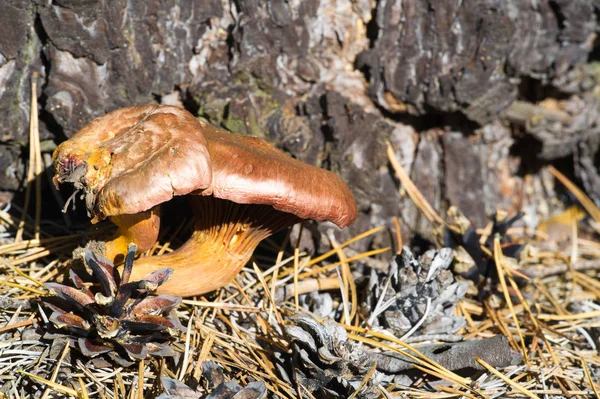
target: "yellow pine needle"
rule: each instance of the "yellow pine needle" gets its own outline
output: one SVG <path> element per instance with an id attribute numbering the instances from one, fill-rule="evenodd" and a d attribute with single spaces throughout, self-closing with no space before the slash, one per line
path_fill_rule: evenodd
<path id="1" fill-rule="evenodd" d="M 600 210 L 590 198 L 572 182 L 565 176 L 551 165 L 548 169 L 553 176 L 558 180 L 574 195 L 584 208 L 592 217 L 597 223 L 600 223 Z"/>
<path id="2" fill-rule="evenodd" d="M 138 399 L 144 399 L 144 375 L 145 363 L 143 359 L 139 361 L 138 370 L 138 388 L 137 386 Z"/>
<path id="3" fill-rule="evenodd" d="M 34 154 L 36 201 L 34 225 L 34 239 L 40 239 L 40 227 L 42 200 L 41 179 L 41 175 L 43 172 L 39 127 L 37 93 L 37 80 L 40 75 L 36 72 L 32 73 L 31 92 L 31 101 L 30 124 L 30 128 L 33 134 Z"/>
<path id="4" fill-rule="evenodd" d="M 584 358 L 580 356 L 580 360 L 583 367 L 584 373 L 593 391 L 596 398 L 596 399 L 600 399 L 600 395 L 597 388 L 595 383 L 594 383 L 586 362 Z"/>
<path id="5" fill-rule="evenodd" d="M 355 283 L 353 278 L 350 267 L 347 261 L 347 258 L 343 250 L 332 235 L 330 239 L 333 249 L 337 252 L 339 260 L 342 264 L 341 266 L 343 282 L 343 286 L 346 291 L 346 298 L 350 298 L 351 306 L 349 313 L 349 318 L 346 324 L 350 324 L 352 320 L 355 316 L 357 311 L 358 305 L 357 292 Z"/>
<path id="6" fill-rule="evenodd" d="M 186 374 L 189 360 L 189 356 L 191 339 L 191 335 L 195 310 L 195 308 L 192 308 L 186 331 L 185 345 L 184 347 L 183 360 L 180 372 L 179 379 L 182 380 Z"/>
<path id="7" fill-rule="evenodd" d="M 298 268 L 299 264 L 298 259 L 298 248 L 295 248 L 294 251 L 293 274 L 294 296 L 294 302 L 296 310 L 297 311 L 299 311 L 299 302 L 298 281 Z"/>
<path id="8" fill-rule="evenodd" d="M 341 323 L 342 324 L 351 324 L 351 321 L 349 311 L 349 305 L 347 295 L 348 289 L 340 272 L 339 268 L 335 268 L 340 290 L 341 300 L 343 313 L 343 317 Z"/>
<path id="9" fill-rule="evenodd" d="M 355 390 L 354 393 L 347 399 L 354 399 L 358 395 L 360 391 L 372 377 L 376 370 L 377 362 L 375 361 L 373 365 L 369 371 L 365 374 L 365 376 L 359 385 Z"/>
<path id="10" fill-rule="evenodd" d="M 536 290 L 538 290 L 542 295 L 546 297 L 546 298 L 554 308 L 556 312 L 557 313 L 563 315 L 568 314 L 568 312 L 564 308 L 552 294 L 547 288 L 545 285 L 538 282 L 536 282 L 535 285 Z"/>
<path id="11" fill-rule="evenodd" d="M 13 288 L 18 288 L 39 295 L 45 295 L 48 293 L 31 287 L 26 286 L 16 283 L 9 282 L 5 282 L 6 285 Z"/>
<path id="12" fill-rule="evenodd" d="M 444 374 L 450 376 L 449 379 L 460 383 L 466 385 L 470 383 L 470 379 L 463 378 L 454 373 L 428 358 L 415 348 L 394 337 L 388 336 L 378 332 L 359 327 L 350 326 L 346 325 L 342 325 L 346 330 L 361 333 L 396 344 L 410 351 L 420 357 L 420 359 L 406 352 L 374 340 L 362 337 L 354 334 L 350 334 L 358 340 L 364 339 L 369 341 L 367 342 L 378 346 L 385 345 L 386 349 L 403 354 L 418 362 L 439 370 Z"/>
<path id="13" fill-rule="evenodd" d="M 548 321 L 570 321 L 587 319 L 591 318 L 600 317 L 600 310 L 596 310 L 598 311 L 593 311 L 576 314 L 556 315 L 544 314 L 540 314 L 537 316 L 539 320 Z"/>
<path id="14" fill-rule="evenodd" d="M 464 317 L 467 323 L 467 327 L 472 331 L 476 330 L 477 328 L 472 318 L 470 313 L 466 310 L 463 304 L 463 301 L 458 301 L 456 305 L 456 309 L 457 315 Z"/>
<path id="15" fill-rule="evenodd" d="M 268 299 L 272 305 L 275 312 L 276 319 L 280 325 L 283 325 L 283 320 L 278 310 L 277 306 L 269 288 L 264 278 L 262 273 L 256 264 L 257 263 L 253 263 L 253 267 L 258 279 L 262 286 L 265 291 L 266 296 L 267 295 Z"/>
<path id="16" fill-rule="evenodd" d="M 574 276 L 573 280 L 575 281 L 586 290 L 594 294 L 598 298 L 600 298 L 600 282 L 593 278 L 581 272 L 573 271 L 572 274 Z"/>
<path id="17" fill-rule="evenodd" d="M 55 391 L 63 394 L 75 397 L 79 399 L 83 399 L 82 394 L 74 389 L 65 386 L 57 383 L 29 373 L 23 370 L 18 370 L 18 373 L 22 374 L 37 382 L 41 383 L 46 385 Z"/>
<path id="18" fill-rule="evenodd" d="M 81 377 L 78 377 L 78 382 L 81 388 L 81 398 L 84 399 L 89 399 L 89 395 L 87 391 L 87 389 Z"/>
<path id="19" fill-rule="evenodd" d="M 210 330 L 202 346 L 198 359 L 198 364 L 202 364 L 207 358 L 210 353 L 211 350 L 216 336 L 214 332 Z"/>
<path id="20" fill-rule="evenodd" d="M 281 266 L 281 262 L 283 261 L 283 257 L 285 253 L 285 248 L 289 241 L 292 228 L 288 228 L 285 237 L 280 246 L 278 250 L 277 257 L 273 269 L 271 281 L 271 296 L 275 298 L 276 289 L 277 289 L 276 285 L 278 278 L 279 270 Z M 268 315 L 268 320 L 271 320 L 272 314 L 273 316 L 273 311 L 274 307 L 270 303 Z M 294 257 L 295 259 L 295 252 Z"/>
<path id="21" fill-rule="evenodd" d="M 27 212 L 31 198 L 31 190 L 35 180 L 36 196 L 35 218 L 34 227 L 34 238 L 39 240 L 39 227 L 41 215 L 41 174 L 43 170 L 40 147 L 40 141 L 38 121 L 37 104 L 37 84 L 38 72 L 33 72 L 31 80 L 30 122 L 29 143 L 29 161 L 27 177 L 27 184 L 22 214 L 18 226 L 18 230 L 15 237 L 15 242 L 21 241 L 25 230 L 25 223 Z"/>
<path id="22" fill-rule="evenodd" d="M 40 239 L 32 239 L 0 245 L 0 255 L 15 251 L 26 249 L 35 248 L 41 246 L 46 246 L 49 244 L 56 244 L 56 242 L 70 242 L 81 237 L 79 234 L 74 234 L 72 235 L 67 235 L 56 237 L 52 237 Z"/>
<path id="23" fill-rule="evenodd" d="M 436 389 L 445 392 L 447 392 L 454 395 L 453 396 L 461 397 L 465 397 L 471 399 L 476 399 L 476 397 L 470 393 L 461 391 L 450 387 L 440 384 L 436 386 Z M 486 395 L 484 395 L 480 393 L 480 395 L 484 396 Z"/>
<path id="24" fill-rule="evenodd" d="M 22 277 L 32 282 L 37 285 L 37 286 L 42 287 L 45 285 L 43 284 L 34 278 L 28 275 L 22 271 L 18 268 L 9 263 L 6 259 L 2 258 L 2 263 L 6 266 L 11 269 Z"/>
<path id="25" fill-rule="evenodd" d="M 507 273 L 507 278 L 512 287 L 516 294 L 520 302 L 523 306 L 525 310 L 533 324 L 535 328 L 535 330 L 539 332 L 540 329 L 537 321 L 527 302 L 523 296 L 519 288 L 510 273 Z"/>
<path id="26" fill-rule="evenodd" d="M 524 338 L 522 334 L 520 325 L 509 294 L 505 279 L 504 265 L 504 261 L 500 242 L 498 236 L 494 240 L 494 258 L 498 275 L 498 277 L 506 302 L 508 306 L 520 339 L 523 354 L 525 362 L 530 366 Z"/>
<path id="27" fill-rule="evenodd" d="M 397 247 L 396 254 L 400 254 L 402 251 L 403 246 L 403 242 L 401 233 L 401 229 L 398 217 L 394 216 L 393 217 L 393 221 L 395 229 L 396 243 Z"/>
<path id="28" fill-rule="evenodd" d="M 199 379 L 202 375 L 202 365 L 208 357 L 213 346 L 214 341 L 216 336 L 214 332 L 209 330 L 209 331 L 202 345 L 200 353 L 196 362 L 194 373 L 194 378 Z"/>
<path id="29" fill-rule="evenodd" d="M 277 377 L 273 371 L 273 365 L 264 355 L 261 351 L 257 353 L 250 345 L 248 338 L 242 334 L 238 334 L 245 343 L 249 353 L 259 366 L 270 376 L 273 381 L 279 381 L 278 377 Z M 239 332 L 239 328 L 233 331 Z"/>
<path id="30" fill-rule="evenodd" d="M 509 281 L 511 285 L 515 291 L 519 300 L 523 306 L 527 313 L 534 326 L 537 336 L 541 336 L 549 352 L 549 353 L 555 364 L 559 364 L 553 350 L 544 333 L 541 328 L 537 319 L 531 310 L 528 303 L 526 302 L 517 286 L 517 285 L 513 278 L 509 274 Z M 524 358 L 527 359 L 527 357 Z"/>
<path id="31" fill-rule="evenodd" d="M 199 328 L 204 332 L 209 333 L 213 333 L 215 336 L 215 342 L 219 345 L 230 347 L 230 344 L 239 345 L 244 345 L 244 341 L 234 336 L 229 335 L 212 329 L 210 329 L 203 325 L 200 325 Z M 251 347 L 255 349 L 261 349 L 261 347 L 255 344 L 251 345 Z M 229 339 L 230 341 L 228 344 L 224 339 Z"/>
<path id="32" fill-rule="evenodd" d="M 379 226 L 357 235 L 346 241 L 339 246 L 339 248 L 344 248 L 352 243 L 367 237 L 383 230 L 386 226 Z M 310 260 L 307 265 L 307 267 L 314 265 L 327 258 L 336 254 L 337 253 L 336 249 L 332 249 L 326 253 Z"/>
<path id="33" fill-rule="evenodd" d="M 490 317 L 492 322 L 494 323 L 504 336 L 506 336 L 511 346 L 515 350 L 519 350 L 519 346 L 516 342 L 508 327 L 504 321 L 501 314 L 492 307 L 488 300 L 485 302 L 486 314 Z"/>
<path id="34" fill-rule="evenodd" d="M 299 256 L 299 246 L 303 231 L 303 226 L 302 222 L 299 229 L 298 238 L 296 241 L 296 244 L 294 248 L 293 277 L 294 291 L 294 303 L 297 311 L 299 311 L 299 295 L 298 290 Z"/>
<path id="35" fill-rule="evenodd" d="M 561 364 L 559 362 L 554 350 L 545 334 L 541 334 L 541 337 L 549 353 L 553 363 L 557 366 Z"/>
<path id="36" fill-rule="evenodd" d="M 28 320 L 24 320 L 19 322 L 14 322 L 10 324 L 0 327 L 0 333 L 8 331 L 12 329 L 18 328 L 26 326 L 31 325 L 34 323 L 33 316 L 32 314 Z"/>
<path id="37" fill-rule="evenodd" d="M 335 269 L 336 267 L 340 266 L 341 262 L 336 262 L 331 264 L 314 269 L 314 270 L 302 273 L 297 277 L 302 278 L 313 276 L 329 270 Z M 382 248 L 373 250 L 362 253 L 346 259 L 346 262 L 350 262 L 367 257 L 383 253 L 389 251 L 391 247 Z"/>
<path id="38" fill-rule="evenodd" d="M 116 381 L 115 386 L 118 386 L 123 396 L 124 399 L 127 391 L 126 390 L 124 381 L 120 371 L 116 373 Z"/>
<path id="39" fill-rule="evenodd" d="M 403 186 L 404 185 L 409 196 L 416 206 L 420 209 L 430 222 L 441 226 L 445 224 L 441 217 L 437 213 L 434 209 L 424 197 L 410 178 L 408 174 L 397 159 L 391 143 L 387 140 L 387 156 L 397 177 Z"/>
<path id="40" fill-rule="evenodd" d="M 425 373 L 433 376 L 442 380 L 448 379 L 446 377 L 446 376 L 438 372 L 431 370 L 425 368 L 417 364 L 412 365 L 421 371 Z M 464 389 L 468 389 L 474 392 L 481 397 L 486 399 L 490 398 L 488 396 L 480 392 L 473 389 L 466 385 L 461 385 Z M 462 397 L 465 393 L 459 391 Z M 467 395 L 471 397 L 473 396 L 471 395 Z"/>
<path id="41" fill-rule="evenodd" d="M 226 369 L 227 367 L 236 368 L 240 368 L 240 363 L 237 363 L 220 358 L 212 357 L 214 356 L 209 356 L 207 360 L 211 360 L 218 363 Z M 272 379 L 271 375 L 258 369 L 243 368 L 244 370 L 253 374 L 265 380 L 270 380 Z M 278 387 L 287 391 L 291 389 L 289 385 L 283 381 L 276 379 L 275 381 L 278 385 Z M 292 398 L 294 396 L 289 396 Z"/>
<path id="42" fill-rule="evenodd" d="M 348 338 L 371 345 L 378 348 L 401 354 L 416 362 L 423 367 L 421 370 L 427 373 L 448 381 L 453 382 L 468 390 L 475 391 L 467 385 L 471 382 L 470 381 L 455 374 L 421 354 L 414 349 L 412 349 L 422 357 L 418 357 L 408 352 L 369 338 L 364 337 L 350 333 L 348 334 Z"/>
<path id="43" fill-rule="evenodd" d="M 187 300 L 183 299 L 182 303 L 189 305 L 208 308 L 212 308 L 221 309 L 227 311 L 231 311 L 253 313 L 257 313 L 261 311 L 261 309 L 257 307 L 251 306 L 232 303 L 222 302 L 216 302 L 193 300 Z"/>
<path id="44" fill-rule="evenodd" d="M 51 254 L 60 252 L 60 251 L 68 248 L 72 248 L 76 245 L 73 243 L 69 243 L 64 245 L 51 248 L 52 249 L 40 249 L 40 251 L 30 255 L 21 258 L 12 259 L 11 265 L 12 263 L 14 266 L 30 262 L 47 256 Z"/>
<path id="45" fill-rule="evenodd" d="M 310 394 L 312 393 L 298 381 L 297 383 L 298 385 L 298 398 L 303 398 L 302 394 L 300 391 L 301 388 L 308 397 L 310 399 L 316 399 L 314 395 Z"/>
<path id="46" fill-rule="evenodd" d="M 475 360 L 479 363 L 486 369 L 493 374 L 524 395 L 530 398 L 535 399 L 539 399 L 539 397 L 528 390 L 519 384 L 515 382 L 498 371 L 482 359 L 476 357 Z"/>

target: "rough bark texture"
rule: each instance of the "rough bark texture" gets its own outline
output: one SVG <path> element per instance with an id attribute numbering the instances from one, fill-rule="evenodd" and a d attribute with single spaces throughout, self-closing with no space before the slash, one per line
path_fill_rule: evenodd
<path id="1" fill-rule="evenodd" d="M 41 78 L 39 94 L 42 140 L 61 142 L 97 116 L 126 105 L 158 102 L 182 105 L 212 123 L 238 133 L 259 135 L 302 160 L 334 171 L 351 184 L 363 215 L 347 235 L 380 223 L 391 224 L 391 216 L 400 216 L 410 229 L 426 234 L 430 227 L 408 199 L 401 197 L 384 153 L 387 139 L 425 197 L 439 210 L 455 203 L 479 226 L 486 223 L 486 214 L 497 208 L 535 210 L 527 221 L 534 224 L 540 202 L 552 187 L 544 172 L 523 178 L 533 160 L 573 159 L 576 174 L 594 199 L 600 199 L 600 179 L 597 172 L 598 113 L 597 86 L 598 67 L 592 62 L 600 1 L 580 0 L 302 0 L 237 1 L 231 0 L 116 0 L 98 2 L 89 0 L 0 0 L 0 155 L 0 190 L 17 190 L 25 173 L 19 155 L 27 144 L 31 73 L 39 70 Z"/>
<path id="2" fill-rule="evenodd" d="M 591 50 L 597 28 L 594 2 L 589 0 L 519 1 L 483 0 L 451 1 L 422 0 L 418 1 L 380 1 L 376 11 L 377 37 L 372 48 L 360 54 L 360 64 L 370 72 L 370 94 L 379 105 L 393 112 L 405 110 L 422 115 L 432 110 L 451 112 L 460 111 L 475 121 L 484 123 L 497 117 L 498 113 L 509 106 L 518 97 L 518 85 L 521 78 L 530 77 L 550 82 L 560 88 L 569 88 L 563 76 L 583 61 Z"/>

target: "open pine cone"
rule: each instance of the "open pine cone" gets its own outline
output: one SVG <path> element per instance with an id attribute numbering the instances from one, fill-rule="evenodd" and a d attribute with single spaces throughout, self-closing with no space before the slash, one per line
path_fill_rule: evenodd
<path id="1" fill-rule="evenodd" d="M 71 269 L 70 276 L 73 286 L 69 286 L 56 283 L 47 283 L 46 287 L 54 291 L 57 295 L 42 298 L 44 305 L 53 311 L 49 320 L 56 329 L 78 346 L 82 354 L 89 357 L 105 354 L 120 364 L 126 366 L 149 355 L 156 356 L 173 356 L 175 353 L 169 344 L 182 328 L 174 310 L 180 302 L 181 298 L 164 295 L 156 296 L 148 296 L 152 291 L 169 279 L 173 271 L 169 268 L 161 269 L 150 274 L 140 281 L 129 282 L 137 247 L 133 244 L 129 244 L 122 275 L 112 263 L 105 258 L 97 256 L 89 249 L 85 249 L 84 264 L 91 270 L 90 281 L 86 282 Z"/>
<path id="2" fill-rule="evenodd" d="M 310 392 L 310 397 L 319 398 L 345 398 L 354 397 L 364 399 L 373 399 L 381 397 L 377 387 L 385 376 L 377 371 L 373 373 L 366 383 L 362 384 L 368 374 L 372 372 L 374 362 L 366 351 L 362 349 L 360 344 L 350 340 L 345 329 L 338 323 L 330 319 L 325 319 L 323 323 L 319 322 L 310 315 L 299 313 L 291 317 L 291 323 L 285 326 L 286 333 L 291 339 L 292 359 L 286 354 L 279 359 L 283 362 L 292 360 L 294 374 L 290 376 L 285 372 L 283 379 L 291 382 L 293 378 Z M 285 370 L 285 366 L 279 364 L 279 371 Z"/>

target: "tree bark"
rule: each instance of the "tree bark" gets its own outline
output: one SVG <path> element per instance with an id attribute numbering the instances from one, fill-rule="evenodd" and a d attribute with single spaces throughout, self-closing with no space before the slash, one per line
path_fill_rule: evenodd
<path id="1" fill-rule="evenodd" d="M 351 185 L 363 214 L 346 236 L 378 224 L 392 225 L 391 216 L 400 216 L 411 231 L 429 235 L 430 226 L 402 193 L 388 166 L 384 142 L 391 141 L 398 157 L 425 196 L 442 213 L 450 205 L 456 205 L 480 227 L 487 223 L 486 215 L 498 208 L 531 211 L 527 223 L 535 224 L 548 195 L 553 195 L 553 184 L 542 165 L 559 158 L 572 162 L 577 177 L 597 202 L 600 198 L 600 180 L 597 172 L 598 112 L 595 40 L 600 1 L 572 0 L 267 0 L 115 0 L 98 2 L 90 0 L 0 0 L 0 143 L 0 191 L 11 192 L 21 187 L 25 169 L 19 156 L 27 146 L 31 72 L 38 71 L 41 77 L 39 97 L 42 139 L 48 144 L 61 142 L 97 116 L 123 106 L 153 102 L 179 104 L 208 121 L 237 133 L 259 135 L 301 160 L 333 170 Z"/>

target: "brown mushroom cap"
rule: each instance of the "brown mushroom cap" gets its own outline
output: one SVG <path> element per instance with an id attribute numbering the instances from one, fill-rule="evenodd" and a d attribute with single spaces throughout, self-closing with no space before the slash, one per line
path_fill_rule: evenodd
<path id="1" fill-rule="evenodd" d="M 119 109 L 96 119 L 56 149 L 53 155 L 56 170 L 55 183 L 69 182 L 74 184 L 76 189 L 83 189 L 86 195 L 86 206 L 96 221 L 109 216 L 140 213 L 169 200 L 175 195 L 184 195 L 196 190 L 209 187 L 212 180 L 212 170 L 205 139 L 202 134 L 205 124 L 183 109 L 171 106 L 145 105 Z"/>
<path id="2" fill-rule="evenodd" d="M 258 204 L 269 205 L 280 211 L 293 214 L 301 219 L 328 220 L 343 228 L 352 223 L 357 218 L 357 206 L 351 192 L 344 182 L 334 173 L 302 162 L 292 158 L 268 143 L 256 137 L 244 136 L 229 133 L 206 124 L 202 132 L 207 140 L 213 169 L 213 181 L 211 187 L 201 193 L 243 204 Z"/>
<path id="3" fill-rule="evenodd" d="M 177 195 L 185 195 L 194 191 L 243 204 L 269 204 L 278 210 L 293 214 L 302 219 L 329 220 L 341 227 L 351 224 L 357 216 L 357 208 L 351 192 L 341 179 L 333 173 L 301 162 L 290 157 L 259 138 L 232 134 L 199 121 L 188 112 L 178 107 L 158 105 L 144 105 L 120 109 L 96 119 L 56 149 L 53 156 L 57 173 L 55 179 L 57 183 L 68 182 L 85 191 L 87 206 L 96 222 L 108 216 L 140 213 Z"/>

